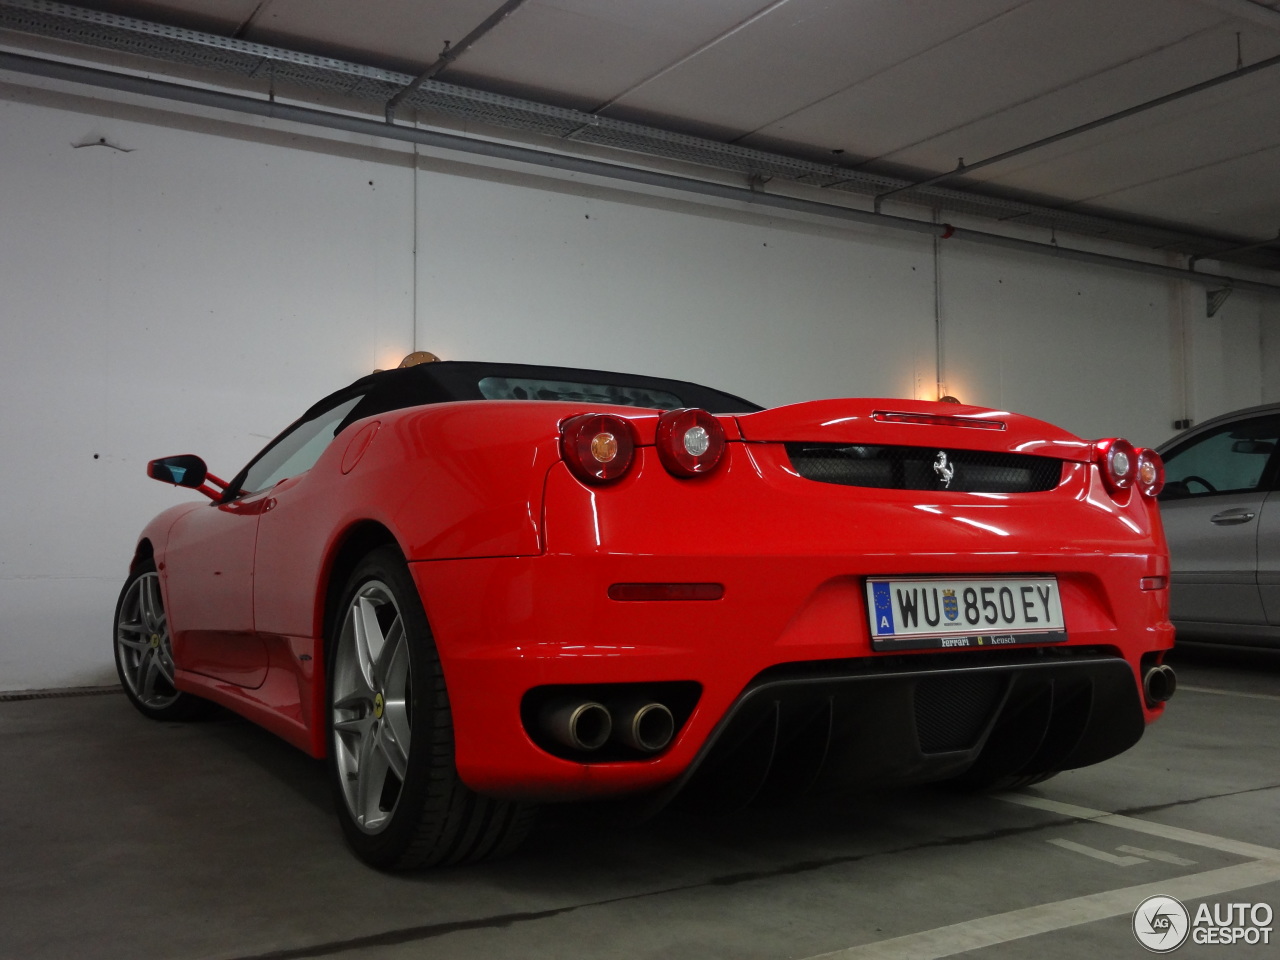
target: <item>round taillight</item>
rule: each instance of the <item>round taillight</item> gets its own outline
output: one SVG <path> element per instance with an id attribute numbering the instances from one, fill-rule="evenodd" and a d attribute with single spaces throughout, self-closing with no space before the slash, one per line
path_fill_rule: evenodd
<path id="1" fill-rule="evenodd" d="M 634 459 L 635 435 L 631 423 L 624 418 L 610 415 L 586 414 L 564 421 L 561 427 L 561 447 L 564 460 L 574 474 L 588 483 L 605 483 L 619 479 L 627 473 Z"/>
<path id="2" fill-rule="evenodd" d="M 1128 489 L 1133 485 L 1138 474 L 1138 455 L 1134 447 L 1126 440 L 1118 438 L 1096 442 L 1095 447 L 1103 478 L 1108 487 L 1114 494 Z"/>
<path id="3" fill-rule="evenodd" d="M 677 476 L 689 477 L 705 475 L 714 470 L 720 462 L 725 449 L 725 435 L 723 427 L 715 417 L 705 410 L 694 408 L 685 408 L 666 412 L 658 418 L 655 442 L 660 459 L 668 471 Z"/>
<path id="4" fill-rule="evenodd" d="M 1155 497 L 1163 490 L 1165 475 L 1162 458 L 1153 450 L 1144 448 L 1137 451 L 1136 484 L 1139 490 L 1148 497 Z"/>

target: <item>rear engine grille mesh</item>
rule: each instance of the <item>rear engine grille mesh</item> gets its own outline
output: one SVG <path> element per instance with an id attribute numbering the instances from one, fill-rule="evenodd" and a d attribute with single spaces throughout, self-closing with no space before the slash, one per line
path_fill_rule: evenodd
<path id="1" fill-rule="evenodd" d="M 853 486 L 890 489 L 993 493 L 1025 493 L 1051 490 L 1061 481 L 1062 463 L 1057 459 L 1020 454 L 901 446 L 786 443 L 786 450 L 793 466 L 801 477 L 815 481 Z"/>
<path id="2" fill-rule="evenodd" d="M 916 686 L 914 701 L 916 725 L 921 751 L 928 754 L 973 749 L 985 729 L 999 701 L 1007 682 L 1006 678 L 988 674 L 926 678 Z"/>

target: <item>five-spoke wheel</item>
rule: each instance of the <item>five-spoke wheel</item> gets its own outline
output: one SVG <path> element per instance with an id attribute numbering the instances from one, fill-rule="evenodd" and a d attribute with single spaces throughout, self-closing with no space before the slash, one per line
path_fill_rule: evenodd
<path id="1" fill-rule="evenodd" d="M 208 702 L 178 690 L 175 684 L 175 670 L 169 627 L 161 593 L 159 577 L 154 565 L 148 562 L 140 566 L 127 580 L 117 604 L 115 622 L 115 658 L 120 681 L 131 702 L 145 715 L 162 720 L 188 719 L 207 708 Z"/>
<path id="2" fill-rule="evenodd" d="M 513 850 L 529 828 L 532 810 L 524 805 L 477 796 L 459 780 L 454 761 L 452 718 L 438 654 L 417 589 L 398 550 L 389 546 L 372 551 L 352 570 L 328 635 L 330 769 L 344 833 L 356 854 L 376 868 L 401 869 L 476 860 Z"/>
<path id="3" fill-rule="evenodd" d="M 351 599 L 339 637 L 332 679 L 332 705 L 333 747 L 346 809 L 358 827 L 367 834 L 378 834 L 391 823 L 407 775 L 412 741 L 412 685 L 404 619 L 390 588 L 380 580 L 369 580 L 362 584 Z"/>

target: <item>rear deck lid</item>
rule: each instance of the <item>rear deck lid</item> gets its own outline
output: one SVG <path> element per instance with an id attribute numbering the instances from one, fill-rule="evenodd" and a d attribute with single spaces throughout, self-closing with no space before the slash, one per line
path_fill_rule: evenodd
<path id="1" fill-rule="evenodd" d="M 936 447 L 941 450 L 1004 452 L 1088 463 L 1092 456 L 1092 445 L 1056 426 L 1024 415 L 975 406 L 914 400 L 873 398 L 808 401 L 736 417 L 743 439 L 749 442 L 868 445 L 910 447 Z"/>

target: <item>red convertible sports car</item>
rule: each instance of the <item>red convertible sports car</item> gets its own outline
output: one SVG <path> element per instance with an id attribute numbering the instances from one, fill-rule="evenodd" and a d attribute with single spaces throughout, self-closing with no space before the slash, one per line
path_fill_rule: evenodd
<path id="1" fill-rule="evenodd" d="M 537 802 L 626 798 L 654 809 L 671 800 L 719 808 L 822 786 L 955 780 L 973 786 L 1023 784 L 1116 755 L 1135 743 L 1172 693 L 1167 553 L 1155 500 L 1164 476 L 1159 457 L 1118 438 L 1089 442 L 1027 416 L 970 406 L 895 399 L 821 400 L 768 409 L 693 383 L 593 371 L 512 364 L 435 362 L 372 374 L 318 402 L 227 482 L 191 454 L 152 461 L 148 474 L 206 495 L 157 516 L 140 536 L 116 613 L 115 654 L 123 687 L 143 714 L 163 721 L 191 716 L 216 701 L 328 762 L 343 829 L 358 856 L 383 869 L 457 862 L 505 852 L 521 839 Z"/>

